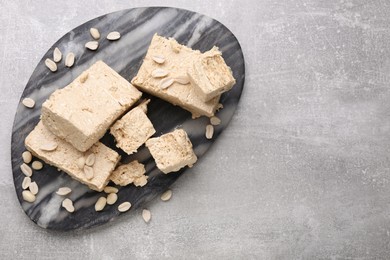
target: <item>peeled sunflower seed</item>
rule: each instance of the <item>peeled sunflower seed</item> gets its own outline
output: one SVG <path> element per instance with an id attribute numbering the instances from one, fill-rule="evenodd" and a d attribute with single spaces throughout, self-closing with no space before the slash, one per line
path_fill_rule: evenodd
<path id="1" fill-rule="evenodd" d="M 142 217 L 147 224 L 150 220 L 151 218 L 151 212 L 149 210 L 145 209 L 143 209 L 142 213 Z"/>
<path id="2" fill-rule="evenodd" d="M 24 200 L 31 203 L 35 201 L 36 199 L 35 195 L 28 190 L 24 190 L 22 193 L 22 196 Z"/>
<path id="3" fill-rule="evenodd" d="M 124 212 L 128 211 L 131 207 L 131 203 L 129 202 L 125 202 L 121 203 L 118 207 L 118 211 L 123 212 Z"/>
<path id="4" fill-rule="evenodd" d="M 25 191 L 25 189 L 29 188 L 29 186 L 31 182 L 31 178 L 26 176 L 26 178 L 25 176 L 22 183 L 22 187 Z"/>
<path id="5" fill-rule="evenodd" d="M 212 139 L 214 133 L 214 129 L 213 125 L 210 125 L 210 124 L 206 126 L 206 131 L 205 135 L 207 139 Z"/>
<path id="6" fill-rule="evenodd" d="M 161 89 L 165 89 L 171 86 L 174 82 L 175 81 L 171 78 L 165 78 L 161 80 L 159 86 Z"/>
<path id="7" fill-rule="evenodd" d="M 166 191 L 162 194 L 160 198 L 161 198 L 162 201 L 166 201 L 170 200 L 170 199 L 172 196 L 172 190 L 168 190 Z"/>
<path id="8" fill-rule="evenodd" d="M 104 197 L 100 197 L 95 204 L 95 211 L 102 211 L 106 205 L 107 201 L 108 200 Z"/>
<path id="9" fill-rule="evenodd" d="M 85 158 L 83 157 L 79 157 L 81 158 L 77 159 L 76 163 L 78 167 L 78 168 L 83 169 L 85 164 Z"/>
<path id="10" fill-rule="evenodd" d="M 56 63 L 52 60 L 48 58 L 45 61 L 45 65 L 53 72 L 57 71 L 57 67 Z"/>
<path id="11" fill-rule="evenodd" d="M 56 47 L 53 52 L 53 58 L 54 62 L 58 62 L 61 61 L 62 57 L 62 54 L 60 50 L 58 50 L 60 49 Z"/>
<path id="12" fill-rule="evenodd" d="M 179 53 L 181 49 L 180 43 L 179 45 L 176 41 L 172 40 L 170 41 L 171 49 L 174 51 L 172 52 Z"/>
<path id="13" fill-rule="evenodd" d="M 44 151 L 48 151 L 48 152 L 56 150 L 56 149 L 58 145 L 56 142 L 49 142 L 41 144 L 40 149 Z"/>
<path id="14" fill-rule="evenodd" d="M 99 44 L 97 41 L 90 41 L 86 43 L 85 46 L 87 49 L 92 50 L 96 50 L 98 48 Z"/>
<path id="15" fill-rule="evenodd" d="M 84 82 L 88 79 L 89 75 L 88 73 L 83 73 L 81 77 L 80 78 L 80 82 L 82 83 L 86 83 Z"/>
<path id="16" fill-rule="evenodd" d="M 29 189 L 33 195 L 36 195 L 37 194 L 39 190 L 38 186 L 36 182 L 31 182 L 29 185 Z"/>
<path id="17" fill-rule="evenodd" d="M 164 56 L 160 55 L 155 55 L 153 56 L 152 57 L 153 61 L 159 64 L 163 64 L 165 61 L 165 60 Z"/>
<path id="18" fill-rule="evenodd" d="M 187 76 L 179 76 L 175 78 L 175 81 L 180 84 L 185 85 L 190 83 L 189 77 Z"/>
<path id="19" fill-rule="evenodd" d="M 84 171 L 85 177 L 89 180 L 91 180 L 94 176 L 94 171 L 92 167 L 85 165 L 84 167 Z"/>
<path id="20" fill-rule="evenodd" d="M 21 170 L 24 175 L 28 177 L 31 177 L 33 172 L 32 171 L 32 170 L 27 164 L 23 163 L 20 167 Z"/>
<path id="21" fill-rule="evenodd" d="M 106 186 L 104 189 L 104 192 L 107 193 L 117 193 L 118 191 L 118 189 L 114 187 L 110 186 Z"/>
<path id="22" fill-rule="evenodd" d="M 69 192 L 70 194 L 72 190 L 70 188 L 66 187 L 62 187 L 58 189 L 56 193 L 57 195 L 64 196 L 69 194 Z"/>
<path id="23" fill-rule="evenodd" d="M 112 205 L 117 201 L 118 197 L 116 193 L 110 193 L 109 195 L 108 193 L 107 199 L 107 203 L 108 205 Z"/>
<path id="24" fill-rule="evenodd" d="M 33 108 L 35 105 L 35 101 L 33 99 L 29 98 L 24 98 L 22 101 L 22 103 L 25 107 L 29 108 Z"/>
<path id="25" fill-rule="evenodd" d="M 24 162 L 25 163 L 27 164 L 31 162 L 32 160 L 32 154 L 28 151 L 26 151 L 22 153 L 22 158 Z"/>
<path id="26" fill-rule="evenodd" d="M 73 203 L 69 198 L 65 198 L 67 199 L 64 199 L 62 203 L 62 207 L 64 207 L 67 211 L 71 213 L 74 212 L 74 208 Z"/>
<path id="27" fill-rule="evenodd" d="M 88 156 L 85 161 L 85 164 L 88 166 L 93 166 L 95 162 L 95 155 L 96 154 L 92 153 L 89 155 Z"/>
<path id="28" fill-rule="evenodd" d="M 110 32 L 107 36 L 107 39 L 112 41 L 117 40 L 121 37 L 120 33 L 116 31 L 112 31 L 114 32 Z"/>
<path id="29" fill-rule="evenodd" d="M 74 53 L 71 52 L 67 54 L 65 60 L 65 66 L 70 67 L 72 67 L 73 66 L 75 61 L 75 57 Z"/>
<path id="30" fill-rule="evenodd" d="M 153 70 L 151 74 L 153 76 L 151 77 L 157 78 L 161 78 L 167 76 L 169 72 L 163 69 L 157 69 Z"/>
<path id="31" fill-rule="evenodd" d="M 212 126 L 213 124 L 215 126 L 220 124 L 221 122 L 221 121 L 218 117 L 214 116 L 210 118 L 210 122 Z"/>
<path id="32" fill-rule="evenodd" d="M 40 170 L 44 167 L 43 166 L 42 162 L 38 161 L 34 161 L 32 164 L 32 169 L 36 170 Z"/>
<path id="33" fill-rule="evenodd" d="M 98 29 L 94 28 L 90 28 L 90 33 L 92 37 L 96 40 L 98 40 L 100 37 L 100 31 L 99 33 Z"/>

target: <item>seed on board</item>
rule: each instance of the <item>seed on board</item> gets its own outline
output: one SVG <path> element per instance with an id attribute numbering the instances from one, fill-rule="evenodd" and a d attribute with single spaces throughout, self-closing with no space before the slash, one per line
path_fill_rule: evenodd
<path id="1" fill-rule="evenodd" d="M 104 192 L 107 193 L 117 193 L 118 191 L 119 190 L 115 187 L 110 186 L 106 186 L 104 189 Z"/>
<path id="2" fill-rule="evenodd" d="M 25 190 L 22 192 L 22 196 L 24 200 L 31 203 L 35 201 L 36 199 L 35 195 L 30 191 L 29 190 Z"/>
<path id="3" fill-rule="evenodd" d="M 98 49 L 99 43 L 96 41 L 90 41 L 86 43 L 85 46 L 86 48 L 90 50 L 94 50 Z"/>
<path id="4" fill-rule="evenodd" d="M 46 67 L 47 67 L 53 72 L 57 71 L 57 64 L 52 60 L 48 58 L 45 61 L 45 63 Z"/>
<path id="5" fill-rule="evenodd" d="M 85 158 L 83 157 L 81 157 L 77 159 L 76 163 L 78 168 L 83 169 L 85 164 Z"/>
<path id="6" fill-rule="evenodd" d="M 168 190 L 166 191 L 162 194 L 160 198 L 161 198 L 162 201 L 166 201 L 170 200 L 170 199 L 172 196 L 172 190 Z"/>
<path id="7" fill-rule="evenodd" d="M 91 180 L 94 176 L 94 171 L 92 167 L 85 165 L 84 167 L 84 171 L 85 177 L 89 180 Z"/>
<path id="8" fill-rule="evenodd" d="M 28 177 L 31 177 L 33 172 L 32 170 L 27 164 L 23 163 L 20 167 L 21 170 L 24 175 Z"/>
<path id="9" fill-rule="evenodd" d="M 157 69 L 153 70 L 151 74 L 153 76 L 151 77 L 158 78 L 159 78 L 167 76 L 169 72 L 163 69 Z"/>
<path id="10" fill-rule="evenodd" d="M 65 60 L 65 66 L 70 67 L 72 67 L 73 66 L 75 61 L 75 57 L 74 53 L 71 52 L 67 54 Z"/>
<path id="11" fill-rule="evenodd" d="M 29 98 L 24 98 L 22 101 L 22 103 L 25 107 L 29 108 L 33 108 L 35 105 L 35 101 L 33 99 Z"/>
<path id="12" fill-rule="evenodd" d="M 102 211 L 106 205 L 107 201 L 106 197 L 100 197 L 95 204 L 95 211 Z"/>
<path id="13" fill-rule="evenodd" d="M 123 212 L 124 212 L 128 211 L 131 207 L 131 203 L 129 202 L 125 202 L 121 203 L 118 207 L 118 211 Z"/>
<path id="14" fill-rule="evenodd" d="M 165 61 L 165 59 L 163 55 L 156 55 L 152 56 L 153 61 L 159 64 L 163 64 Z"/>
<path id="15" fill-rule="evenodd" d="M 96 40 L 98 40 L 100 37 L 100 31 L 99 33 L 98 29 L 94 28 L 90 28 L 90 33 L 92 37 Z"/>
<path id="16" fill-rule="evenodd" d="M 210 124 L 206 126 L 206 131 L 205 135 L 207 139 L 212 139 L 214 133 L 214 129 L 213 125 L 210 125 Z"/>
<path id="17" fill-rule="evenodd" d="M 27 164 L 31 162 L 32 160 L 32 154 L 28 151 L 26 151 L 22 153 L 22 158 L 24 162 L 25 163 Z"/>
<path id="18" fill-rule="evenodd" d="M 180 84 L 185 85 L 190 83 L 189 77 L 187 76 L 179 76 L 175 78 L 175 81 Z"/>
<path id="19" fill-rule="evenodd" d="M 171 86 L 174 82 L 175 81 L 171 78 L 165 78 L 161 80 L 159 86 L 161 89 L 165 89 Z"/>
<path id="20" fill-rule="evenodd" d="M 45 143 L 44 143 L 40 145 L 40 149 L 44 151 L 48 151 L 48 152 L 56 150 L 56 149 L 58 145 L 56 142 L 47 142 Z"/>
<path id="21" fill-rule="evenodd" d="M 39 190 L 38 186 L 36 182 L 31 182 L 29 185 L 29 189 L 33 195 L 36 195 L 37 194 Z"/>
<path id="22" fill-rule="evenodd" d="M 27 189 L 29 186 L 31 182 L 31 178 L 26 176 L 27 177 L 24 177 L 22 184 L 22 188 L 25 189 Z"/>
<path id="23" fill-rule="evenodd" d="M 112 41 L 117 40 L 121 37 L 120 33 L 116 31 L 112 31 L 114 32 L 110 32 L 107 36 L 107 39 Z"/>
<path id="24" fill-rule="evenodd" d="M 147 224 L 150 220 L 151 218 L 151 212 L 149 210 L 145 209 L 143 209 L 142 213 L 142 217 Z"/>
<path id="25" fill-rule="evenodd" d="M 95 158 L 96 158 L 94 153 L 92 153 L 89 155 L 88 156 L 85 161 L 85 164 L 88 166 L 93 166 L 95 162 Z"/>
<path id="26" fill-rule="evenodd" d="M 61 61 L 62 57 L 62 54 L 60 50 L 58 50 L 60 49 L 56 47 L 53 52 L 53 58 L 54 62 L 58 62 Z"/>
<path id="27" fill-rule="evenodd" d="M 108 193 L 107 199 L 107 203 L 108 205 L 112 205 L 117 201 L 118 197 L 116 193 L 110 193 L 109 195 Z"/>
<path id="28" fill-rule="evenodd" d="M 34 161 L 32 164 L 32 169 L 37 170 L 41 170 L 43 167 L 43 163 L 39 161 Z"/>
<path id="29" fill-rule="evenodd" d="M 71 193 L 72 190 L 68 187 L 61 187 L 57 190 L 56 194 L 62 196 L 69 195 L 67 194 Z"/>
<path id="30" fill-rule="evenodd" d="M 75 209 L 74 208 L 72 200 L 68 199 L 70 198 L 65 198 L 67 199 L 64 199 L 62 203 L 62 207 L 64 207 L 67 211 L 71 213 L 74 212 Z"/>
<path id="31" fill-rule="evenodd" d="M 213 115 L 210 119 L 210 124 L 215 126 L 220 124 L 221 122 L 221 121 L 218 117 L 214 116 Z"/>

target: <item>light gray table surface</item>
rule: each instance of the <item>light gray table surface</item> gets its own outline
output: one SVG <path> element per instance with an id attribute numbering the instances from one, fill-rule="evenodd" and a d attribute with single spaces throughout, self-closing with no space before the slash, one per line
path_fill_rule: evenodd
<path id="1" fill-rule="evenodd" d="M 0 0 L 0 109 L 1 113 L 0 138 L 0 259 L 267 259 L 385 259 L 390 257 L 390 88 L 390 5 L 388 1 L 345 0 L 337 1 L 304 0 L 220 1 L 75 1 L 10 1 Z M 25 85 L 39 60 L 54 42 L 71 29 L 99 15 L 118 10 L 142 6 L 163 5 L 196 11 L 210 16 L 225 24 L 237 37 L 241 44 L 246 60 L 246 83 L 240 103 L 231 123 L 206 156 L 173 185 L 173 199 L 166 203 L 156 200 L 148 205 L 153 215 L 150 223 L 145 225 L 138 210 L 102 227 L 80 232 L 52 232 L 39 228 L 24 214 L 16 198 L 11 171 L 10 152 L 11 129 L 17 104 Z"/>

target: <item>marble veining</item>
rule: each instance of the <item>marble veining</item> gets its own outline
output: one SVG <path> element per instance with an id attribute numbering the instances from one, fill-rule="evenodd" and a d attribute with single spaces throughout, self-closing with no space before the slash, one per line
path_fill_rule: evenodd
<path id="1" fill-rule="evenodd" d="M 113 206 L 106 206 L 103 212 L 95 212 L 93 205 L 102 194 L 89 189 L 53 167 L 47 165 L 39 172 L 35 172 L 32 178 L 39 185 L 40 190 L 34 203 L 23 202 L 21 184 L 24 177 L 19 167 L 22 162 L 21 155 L 24 150 L 24 139 L 37 123 L 39 119 L 41 105 L 54 90 L 65 86 L 97 60 L 102 60 L 130 81 L 138 70 L 154 32 L 166 37 L 174 37 L 181 43 L 204 52 L 215 45 L 219 46 L 227 63 L 232 69 L 237 82 L 233 89 L 222 96 L 220 101 L 225 107 L 216 114 L 223 120 L 221 124 L 215 127 L 214 139 L 210 140 L 205 139 L 204 133 L 208 118 L 202 117 L 192 121 L 190 113 L 157 98 L 144 94 L 143 97 L 151 97 L 151 102 L 148 109 L 148 115 L 156 129 L 156 136 L 170 131 L 178 127 L 184 128 L 188 133 L 198 157 L 202 156 L 227 126 L 233 115 L 243 89 L 245 76 L 244 59 L 239 43 L 233 34 L 221 23 L 206 16 L 182 9 L 159 7 L 129 9 L 104 15 L 79 26 L 65 35 L 50 48 L 36 67 L 22 95 L 21 100 L 25 97 L 32 97 L 36 102 L 35 109 L 27 109 L 20 102 L 15 116 L 12 139 L 12 161 L 14 182 L 17 195 L 23 209 L 30 218 L 41 227 L 58 230 L 69 230 L 87 228 L 103 224 L 124 213 L 117 212 L 117 206 L 124 201 L 131 201 L 132 210 L 141 206 L 154 198 L 165 190 L 180 176 L 184 173 L 185 169 L 166 175 L 158 170 L 147 149 L 143 145 L 135 155 L 128 156 L 116 148 L 112 136 L 106 134 L 101 141 L 122 154 L 122 163 L 136 159 L 144 163 L 149 177 L 148 184 L 142 188 L 131 185 L 120 188 L 118 195 L 119 199 Z M 44 59 L 51 58 L 55 46 L 59 48 L 65 56 L 69 52 L 75 53 L 76 58 L 75 65 L 71 68 L 65 67 L 63 62 L 59 63 L 57 72 L 53 73 L 44 66 Z M 68 196 L 74 203 L 76 211 L 71 215 L 61 207 L 62 198 L 54 193 L 61 186 L 68 186 L 74 191 Z M 91 27 L 98 28 L 101 34 L 98 50 L 94 52 L 84 48 L 84 44 L 92 39 L 89 33 Z M 111 42 L 104 38 L 111 31 L 119 31 L 122 36 L 119 41 Z"/>

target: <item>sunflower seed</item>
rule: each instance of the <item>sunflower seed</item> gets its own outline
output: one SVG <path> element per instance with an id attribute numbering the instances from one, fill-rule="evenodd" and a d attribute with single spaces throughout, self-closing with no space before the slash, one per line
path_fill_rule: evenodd
<path id="1" fill-rule="evenodd" d="M 214 133 L 214 129 L 213 125 L 210 125 L 210 124 L 206 126 L 206 131 L 205 135 L 207 139 L 212 139 Z"/>
<path id="2" fill-rule="evenodd" d="M 28 164 L 29 163 L 32 161 L 32 154 L 28 151 L 26 151 L 22 153 L 22 156 L 24 163 Z"/>
<path id="3" fill-rule="evenodd" d="M 95 162 L 95 155 L 96 154 L 92 153 L 89 155 L 88 156 L 85 161 L 85 164 L 88 166 L 93 166 Z"/>
<path id="4" fill-rule="evenodd" d="M 157 69 L 153 70 L 151 74 L 153 76 L 151 77 L 158 78 L 159 78 L 167 76 L 169 72 L 163 69 Z"/>
<path id="5" fill-rule="evenodd" d="M 58 62 L 61 61 L 62 57 L 62 54 L 60 50 L 58 50 L 60 49 L 56 47 L 53 52 L 53 58 L 54 62 Z"/>
<path id="6" fill-rule="evenodd" d="M 85 46 L 87 49 L 92 50 L 96 50 L 98 48 L 99 44 L 97 41 L 90 41 L 86 43 Z"/>
<path id="7" fill-rule="evenodd" d="M 48 152 L 56 150 L 56 149 L 58 145 L 56 142 L 46 142 L 48 143 L 44 143 L 40 145 L 40 149 L 44 151 L 48 151 Z"/>
<path id="8" fill-rule="evenodd" d="M 106 197 L 100 197 L 95 204 L 95 211 L 102 211 L 106 205 L 107 201 Z"/>
<path id="9" fill-rule="evenodd" d="M 117 193 L 118 191 L 118 189 L 114 187 L 110 186 L 106 186 L 104 189 L 104 192 L 107 193 Z"/>
<path id="10" fill-rule="evenodd" d="M 125 202 L 121 203 L 118 207 L 118 211 L 123 212 L 124 212 L 128 211 L 131 207 L 131 203 L 129 202 Z"/>
<path id="11" fill-rule="evenodd" d="M 31 182 L 31 178 L 29 177 L 24 177 L 22 184 L 22 188 L 25 189 L 27 189 L 29 186 Z"/>
<path id="12" fill-rule="evenodd" d="M 107 203 L 108 205 L 112 205 L 117 201 L 118 197 L 116 193 L 110 193 L 109 195 L 108 193 L 107 199 Z"/>
<path id="13" fill-rule="evenodd" d="M 83 157 L 79 157 L 81 158 L 77 159 L 76 164 L 78 168 L 83 169 L 85 164 L 85 158 Z"/>
<path id="14" fill-rule="evenodd" d="M 43 166 L 42 162 L 38 161 L 34 161 L 32 164 L 32 169 L 36 170 L 40 170 L 44 167 Z"/>
<path id="15" fill-rule="evenodd" d="M 161 80 L 159 86 L 161 89 L 165 89 L 171 86 L 174 82 L 175 81 L 171 78 L 165 78 Z"/>
<path id="16" fill-rule="evenodd" d="M 149 210 L 145 209 L 143 209 L 142 213 L 142 217 L 147 224 L 150 220 L 151 218 L 151 212 Z"/>
<path id="17" fill-rule="evenodd" d="M 213 124 L 215 126 L 220 124 L 221 122 L 221 121 L 218 117 L 214 116 L 210 118 L 210 122 L 212 126 Z"/>
<path id="18" fill-rule="evenodd" d="M 28 177 L 31 177 L 33 172 L 32 170 L 27 164 L 23 163 L 20 167 L 21 170 L 24 175 Z"/>
<path id="19" fill-rule="evenodd" d="M 57 190 L 56 194 L 62 196 L 69 195 L 67 194 L 71 193 L 72 190 L 70 188 L 66 187 L 61 187 Z"/>
<path id="20" fill-rule="evenodd" d="M 85 165 L 84 167 L 84 171 L 85 177 L 89 180 L 91 180 L 94 176 L 94 171 L 92 167 Z"/>
<path id="21" fill-rule="evenodd" d="M 36 195 L 37 194 L 39 190 L 38 186 L 36 182 L 31 182 L 29 185 L 29 189 L 33 195 Z"/>
<path id="22" fill-rule="evenodd" d="M 83 73 L 81 77 L 80 76 L 80 81 L 81 83 L 85 83 L 85 82 L 88 78 L 89 74 L 87 73 Z"/>
<path id="23" fill-rule="evenodd" d="M 24 98 L 22 101 L 22 103 L 25 107 L 29 108 L 33 108 L 35 105 L 35 101 L 33 99 L 29 98 Z"/>
<path id="24" fill-rule="evenodd" d="M 112 31 L 114 32 L 110 32 L 107 36 L 107 39 L 112 41 L 117 40 L 121 37 L 120 33 L 116 31 Z"/>
<path id="25" fill-rule="evenodd" d="M 153 56 L 152 57 L 153 61 L 154 61 L 159 64 L 163 64 L 165 61 L 165 59 L 163 55 L 155 55 Z"/>
<path id="26" fill-rule="evenodd" d="M 52 60 L 48 58 L 45 61 L 45 65 L 53 72 L 57 71 L 57 67 L 56 63 Z"/>
<path id="27" fill-rule="evenodd" d="M 170 200 L 170 199 L 172 196 L 172 191 L 170 190 L 165 191 L 160 197 L 162 201 L 166 201 Z"/>
<path id="28" fill-rule="evenodd" d="M 75 57 L 74 53 L 71 52 L 67 54 L 65 60 L 65 66 L 70 67 L 72 67 L 73 66 L 75 61 Z"/>
<path id="29" fill-rule="evenodd" d="M 74 210 L 73 202 L 68 198 L 64 199 L 62 203 L 62 207 L 64 207 L 67 211 L 71 213 L 74 212 L 75 208 Z"/>
<path id="30" fill-rule="evenodd" d="M 175 78 L 175 81 L 180 84 L 185 85 L 190 83 L 189 77 L 187 76 L 179 76 Z"/>
<path id="31" fill-rule="evenodd" d="M 25 190 L 22 192 L 22 196 L 24 200 L 31 203 L 35 201 L 36 199 L 36 198 L 34 194 L 32 194 L 32 192 L 28 190 Z"/>
<path id="32" fill-rule="evenodd" d="M 175 40 L 171 40 L 170 43 L 171 49 L 174 51 L 172 52 L 179 53 L 181 49 L 180 43 L 179 45 Z"/>
<path id="33" fill-rule="evenodd" d="M 100 37 L 100 31 L 99 33 L 98 29 L 94 28 L 90 28 L 90 33 L 92 37 L 96 40 L 98 40 Z"/>

